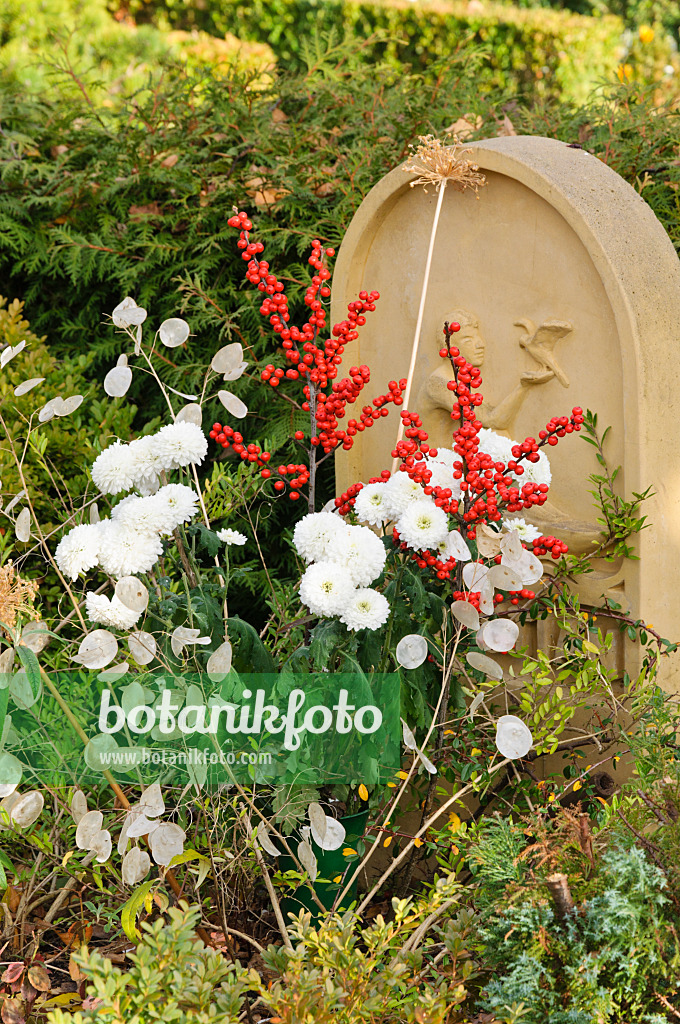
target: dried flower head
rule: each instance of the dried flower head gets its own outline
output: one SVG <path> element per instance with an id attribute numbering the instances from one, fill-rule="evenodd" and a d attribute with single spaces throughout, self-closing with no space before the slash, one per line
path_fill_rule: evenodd
<path id="1" fill-rule="evenodd" d="M 434 184 L 438 191 L 444 181 L 462 192 L 467 188 L 473 188 L 475 192 L 486 183 L 486 178 L 479 170 L 479 166 L 463 157 L 471 150 L 463 148 L 457 136 L 453 135 L 453 144 L 446 145 L 432 135 L 419 136 L 420 145 L 409 147 L 413 150 L 412 161 L 403 167 L 406 172 L 420 175 L 410 183 L 410 186 Z"/>
<path id="2" fill-rule="evenodd" d="M 0 567 L 0 626 L 12 628 L 16 623 L 17 614 L 20 613 L 30 619 L 38 620 L 39 616 L 33 606 L 33 602 L 38 592 L 39 587 L 37 581 L 22 579 L 17 573 L 12 562 L 8 561 L 4 566 Z"/>

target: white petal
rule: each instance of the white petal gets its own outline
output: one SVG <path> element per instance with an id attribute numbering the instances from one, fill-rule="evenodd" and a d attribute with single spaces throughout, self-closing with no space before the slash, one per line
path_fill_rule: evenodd
<path id="1" fill-rule="evenodd" d="M 148 853 L 136 846 L 128 851 L 123 860 L 122 865 L 122 878 L 124 883 L 131 886 L 136 885 L 144 879 L 148 873 L 151 863 Z"/>
<path id="2" fill-rule="evenodd" d="M 495 608 L 494 597 L 494 589 L 487 576 L 482 582 L 479 592 L 479 601 L 480 611 L 486 615 L 492 615 Z"/>
<path id="3" fill-rule="evenodd" d="M 89 849 L 96 854 L 96 859 L 98 863 L 105 863 L 110 857 L 112 850 L 112 839 L 109 830 L 102 830 L 94 837 L 90 845 Z"/>
<path id="4" fill-rule="evenodd" d="M 213 357 L 211 363 L 211 368 L 215 373 L 226 374 L 240 366 L 243 360 L 243 349 L 241 343 L 232 343 L 218 350 Z"/>
<path id="5" fill-rule="evenodd" d="M 105 667 L 116 657 L 118 650 L 118 642 L 115 636 L 107 630 L 97 629 L 88 634 L 80 644 L 77 656 L 72 659 L 90 669 L 101 669 Z"/>
<path id="6" fill-rule="evenodd" d="M 158 783 L 154 783 L 147 788 L 142 795 L 138 806 L 145 815 L 150 818 L 154 818 L 164 813 L 165 806 L 160 785 Z"/>
<path id="7" fill-rule="evenodd" d="M 80 790 L 76 789 L 71 799 L 70 806 L 71 814 L 76 825 L 78 825 L 82 819 L 88 812 L 87 800 L 84 793 Z"/>
<path id="8" fill-rule="evenodd" d="M 72 395 L 67 398 L 62 400 L 60 404 L 55 409 L 55 414 L 58 416 L 65 416 L 70 414 L 77 410 L 83 401 L 83 395 Z"/>
<path id="9" fill-rule="evenodd" d="M 17 518 L 15 526 L 15 532 L 17 539 L 21 542 L 25 543 L 30 540 L 31 532 L 30 523 L 31 525 L 31 519 L 30 510 L 26 507 L 21 512 Z"/>
<path id="10" fill-rule="evenodd" d="M 0 797 L 3 798 L 11 794 L 16 788 L 20 784 L 23 773 L 23 765 L 15 756 L 4 750 L 0 755 Z"/>
<path id="11" fill-rule="evenodd" d="M 76 830 L 76 844 L 79 849 L 89 849 L 92 842 L 102 829 L 103 819 L 103 815 L 101 811 L 97 810 L 88 811 L 81 817 Z"/>
<path id="12" fill-rule="evenodd" d="M 20 397 L 27 393 L 39 384 L 43 382 L 46 378 L 32 378 L 20 383 L 14 390 L 15 397 Z"/>
<path id="13" fill-rule="evenodd" d="M 500 665 L 482 653 L 471 651 L 466 656 L 466 660 L 470 666 L 474 669 L 482 672 L 490 678 L 500 681 L 503 679 L 503 671 Z"/>
<path id="14" fill-rule="evenodd" d="M 246 405 L 235 395 L 229 391 L 221 390 L 217 393 L 220 401 L 227 410 L 232 415 L 237 418 L 242 418 L 247 415 L 248 409 Z"/>
<path id="15" fill-rule="evenodd" d="M 231 382 L 240 379 L 248 365 L 249 362 L 243 361 L 238 367 L 224 374 L 223 378 L 225 382 Z"/>
<path id="16" fill-rule="evenodd" d="M 413 669 L 418 667 L 426 660 L 428 653 L 428 646 L 427 641 L 423 636 L 416 634 L 411 634 L 402 638 L 397 645 L 395 654 L 398 664 L 407 669 Z"/>
<path id="17" fill-rule="evenodd" d="M 26 341 L 23 340 L 13 347 L 9 346 L 4 349 L 0 355 L 0 368 L 4 368 L 9 362 L 12 359 L 22 351 L 26 346 Z"/>
<path id="18" fill-rule="evenodd" d="M 346 836 L 346 831 L 341 822 L 334 818 L 324 814 L 325 823 L 323 832 L 318 830 L 314 822 L 311 826 L 311 834 L 315 842 L 319 848 L 325 851 L 331 851 L 339 849 L 344 843 Z"/>
<path id="19" fill-rule="evenodd" d="M 255 839 L 258 845 L 266 852 L 273 856 L 280 856 L 280 852 L 274 845 L 269 835 L 268 830 L 264 822 L 260 821 L 255 831 Z"/>
<path id="20" fill-rule="evenodd" d="M 22 796 L 12 807 L 10 814 L 11 822 L 16 825 L 22 828 L 28 827 L 36 821 L 42 812 L 44 805 L 44 798 L 40 792 L 36 791 L 32 791 Z"/>
<path id="21" fill-rule="evenodd" d="M 167 867 L 174 856 L 180 855 L 183 851 L 186 834 L 179 826 L 173 823 L 162 823 L 148 838 L 154 861 L 158 864 Z"/>
<path id="22" fill-rule="evenodd" d="M 206 668 L 209 678 L 214 682 L 220 682 L 230 672 L 232 663 L 232 646 L 229 641 L 225 641 L 209 657 Z"/>
<path id="23" fill-rule="evenodd" d="M 114 309 L 112 315 L 112 319 L 115 326 L 123 328 L 136 325 L 140 325 L 145 321 L 147 314 L 146 310 L 138 306 L 135 300 L 131 297 L 127 296 Z"/>
<path id="24" fill-rule="evenodd" d="M 475 713 L 479 707 L 482 703 L 485 695 L 483 691 L 480 691 L 474 698 L 470 705 L 468 709 L 468 714 L 470 718 L 473 718 Z"/>
<path id="25" fill-rule="evenodd" d="M 447 557 L 452 557 L 459 561 L 469 561 L 472 556 L 467 544 L 457 529 L 448 533 L 445 543 L 445 553 Z"/>
<path id="26" fill-rule="evenodd" d="M 508 652 L 513 648 L 517 640 L 519 633 L 519 627 L 516 622 L 508 619 L 492 619 L 485 624 L 482 630 L 484 641 L 488 648 L 497 652 Z"/>
<path id="27" fill-rule="evenodd" d="M 5 508 L 5 512 L 8 513 L 12 510 L 25 495 L 26 491 L 22 489 L 13 497 Z"/>
<path id="28" fill-rule="evenodd" d="M 488 567 L 482 563 L 476 562 L 469 562 L 464 566 L 462 575 L 463 581 L 470 591 L 478 591 L 480 588 L 489 571 Z"/>
<path id="29" fill-rule="evenodd" d="M 132 381 L 132 370 L 127 366 L 117 366 L 113 368 L 106 374 L 103 384 L 106 394 L 112 397 L 122 397 L 127 393 Z"/>
<path id="30" fill-rule="evenodd" d="M 145 631 L 137 631 L 128 635 L 128 644 L 130 652 L 133 658 L 138 665 L 145 665 L 150 663 L 155 657 L 157 646 L 155 638 L 149 633 Z"/>
<path id="31" fill-rule="evenodd" d="M 138 579 L 134 576 L 126 576 L 120 578 L 117 582 L 115 588 L 115 593 L 119 600 L 128 608 L 134 611 L 141 612 L 145 610 L 148 604 L 149 594 L 145 585 Z"/>
<path id="32" fill-rule="evenodd" d="M 160 827 L 161 823 L 157 821 L 150 821 L 143 813 L 127 828 L 127 836 L 131 838 L 136 838 L 147 835 L 151 835 L 154 831 Z"/>
<path id="33" fill-rule="evenodd" d="M 185 406 L 179 411 L 176 418 L 176 422 L 190 422 L 200 427 L 202 426 L 202 409 L 200 404 L 193 403 Z"/>
<path id="34" fill-rule="evenodd" d="M 97 676 L 98 680 L 106 682 L 113 682 L 119 679 L 127 673 L 130 667 L 127 662 L 121 662 L 107 668 Z"/>
<path id="35" fill-rule="evenodd" d="M 524 552 L 518 531 L 514 529 L 503 535 L 500 542 L 500 550 L 507 557 L 508 561 L 517 562 L 522 556 Z"/>
<path id="36" fill-rule="evenodd" d="M 416 750 L 417 748 L 415 737 L 413 732 L 403 719 L 401 719 L 403 739 L 405 747 L 410 750 Z"/>
<path id="37" fill-rule="evenodd" d="M 45 403 L 45 405 L 40 410 L 38 416 L 39 422 L 47 422 L 53 418 L 56 414 L 56 411 L 62 403 L 61 397 L 56 397 Z"/>
<path id="38" fill-rule="evenodd" d="M 487 579 L 496 589 L 507 591 L 518 591 L 522 590 L 524 585 L 522 576 L 516 569 L 515 565 L 510 566 L 501 564 L 490 567 Z"/>
<path id="39" fill-rule="evenodd" d="M 505 715 L 498 720 L 496 734 L 496 746 L 504 757 L 512 759 L 521 758 L 527 755 L 533 744 L 533 738 L 530 730 L 521 719 L 513 715 Z"/>
<path id="40" fill-rule="evenodd" d="M 500 546 L 501 534 L 495 531 L 486 524 L 480 524 L 476 529 L 476 542 L 479 555 L 483 558 L 493 558 L 500 550 Z"/>
<path id="41" fill-rule="evenodd" d="M 459 600 L 454 602 L 451 607 L 452 613 L 456 619 L 469 629 L 475 630 L 479 629 L 480 621 L 479 614 L 476 608 L 468 601 Z"/>
<path id="42" fill-rule="evenodd" d="M 318 866 L 316 857 L 309 843 L 305 839 L 298 845 L 297 852 L 298 859 L 307 872 L 311 881 L 314 882 L 316 879 Z"/>
<path id="43" fill-rule="evenodd" d="M 170 348 L 175 348 L 185 343 L 190 334 L 190 329 L 188 323 L 184 320 L 180 318 L 169 318 L 160 325 L 159 332 L 160 339 L 164 345 Z"/>
<path id="44" fill-rule="evenodd" d="M 20 644 L 29 648 L 33 653 L 38 654 L 47 647 L 50 642 L 49 627 L 47 623 L 40 621 L 35 621 L 27 624 L 22 631 L 20 640 Z"/>

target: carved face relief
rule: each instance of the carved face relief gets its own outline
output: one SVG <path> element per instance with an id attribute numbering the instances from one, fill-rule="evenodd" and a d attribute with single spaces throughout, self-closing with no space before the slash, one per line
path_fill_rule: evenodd
<path id="1" fill-rule="evenodd" d="M 453 310 L 445 319 L 450 324 L 455 322 L 459 323 L 461 328 L 459 332 L 452 336 L 452 342 L 459 350 L 464 358 L 473 365 L 479 367 L 483 365 L 486 349 L 486 343 L 481 334 L 478 319 L 463 309 Z"/>

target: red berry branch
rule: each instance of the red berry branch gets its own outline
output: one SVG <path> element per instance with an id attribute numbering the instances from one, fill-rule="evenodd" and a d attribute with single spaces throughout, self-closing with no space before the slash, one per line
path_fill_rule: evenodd
<path id="1" fill-rule="evenodd" d="M 348 377 L 336 382 L 346 345 L 358 338 L 360 329 L 366 322 L 366 313 L 374 311 L 379 295 L 377 291 L 359 293 L 358 299 L 348 304 L 347 318 L 338 323 L 327 333 L 325 301 L 330 297 L 330 273 L 325 264 L 326 258 L 334 256 L 334 249 L 323 249 L 320 240 L 314 240 L 308 262 L 315 272 L 303 298 L 310 313 L 302 327 L 292 326 L 284 284 L 272 273 L 269 262 L 258 258 L 264 250 L 263 243 L 250 240 L 252 224 L 246 213 L 239 211 L 227 221 L 230 226 L 239 229 L 238 247 L 243 260 L 247 262 L 246 279 L 264 294 L 259 313 L 267 317 L 274 332 L 280 339 L 280 349 L 285 361 L 284 367 L 271 362 L 261 370 L 261 380 L 276 389 L 286 381 L 302 381 L 304 400 L 300 406 L 310 414 L 309 465 L 293 464 L 278 467 L 274 488 L 280 494 L 288 488 L 288 496 L 293 500 L 299 500 L 301 488 L 307 487 L 310 512 L 314 507 L 315 473 L 321 461 L 339 447 L 350 449 L 355 435 L 371 427 L 376 420 L 388 414 L 390 404 L 401 405 L 406 380 L 389 382 L 387 392 L 363 406 L 358 418 L 350 419 L 344 429 L 339 426 L 348 405 L 356 403 L 371 377 L 368 366 L 351 367 Z M 209 436 L 223 447 L 231 449 L 243 459 L 263 466 L 261 474 L 266 480 L 274 475 L 274 471 L 264 464 L 270 460 L 271 454 L 243 441 L 243 437 L 232 428 L 215 422 Z M 295 439 L 302 442 L 306 436 L 303 431 L 295 431 Z M 320 448 L 325 453 L 320 460 L 315 452 Z"/>

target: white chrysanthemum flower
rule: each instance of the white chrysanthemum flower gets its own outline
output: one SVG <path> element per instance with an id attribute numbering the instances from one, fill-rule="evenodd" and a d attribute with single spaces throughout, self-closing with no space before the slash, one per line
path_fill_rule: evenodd
<path id="1" fill-rule="evenodd" d="M 445 512 L 427 498 L 409 505 L 397 522 L 396 527 L 402 541 L 415 550 L 421 550 L 429 548 L 435 548 L 448 537 L 448 518 Z"/>
<path id="2" fill-rule="evenodd" d="M 516 530 L 519 536 L 520 540 L 528 542 L 538 539 L 541 535 L 541 531 L 532 524 L 528 523 L 522 518 L 511 518 L 509 519 L 504 519 L 502 523 L 503 527 L 509 531 Z"/>
<path id="3" fill-rule="evenodd" d="M 524 460 L 520 463 L 524 468 L 524 472 L 521 476 L 520 483 L 527 482 L 550 485 L 552 477 L 549 461 L 547 456 L 544 451 L 539 451 L 539 462 L 533 463 L 528 460 Z"/>
<path id="4" fill-rule="evenodd" d="M 374 630 L 384 625 L 388 618 L 390 609 L 389 602 L 381 593 L 369 588 L 357 589 L 341 616 L 340 621 L 346 625 L 349 630 L 369 629 Z"/>
<path id="5" fill-rule="evenodd" d="M 217 532 L 217 537 L 228 546 L 235 545 L 244 545 L 247 541 L 247 536 L 237 531 L 229 528 L 227 529 L 223 529 Z"/>
<path id="6" fill-rule="evenodd" d="M 156 450 L 155 437 L 151 436 L 145 436 L 132 441 L 129 446 L 132 471 L 134 478 L 134 486 L 143 494 L 147 495 L 156 493 L 160 483 L 160 474 L 166 467 L 162 459 Z"/>
<path id="7" fill-rule="evenodd" d="M 208 448 L 207 440 L 201 428 L 196 424 L 189 421 L 181 421 L 164 426 L 152 439 L 154 454 L 166 470 L 170 470 L 194 464 L 200 464 L 206 456 Z"/>
<path id="8" fill-rule="evenodd" d="M 154 509 L 157 516 L 155 530 L 162 535 L 170 535 L 177 526 L 191 520 L 198 510 L 198 498 L 196 493 L 191 487 L 180 484 L 169 484 L 164 486 L 154 495 L 142 500 L 154 503 Z"/>
<path id="9" fill-rule="evenodd" d="M 385 501 L 386 489 L 386 483 L 373 483 L 364 486 L 355 499 L 354 510 L 358 518 L 363 522 L 377 527 L 390 519 L 390 513 L 387 509 Z"/>
<path id="10" fill-rule="evenodd" d="M 452 468 L 454 462 L 461 461 L 461 456 L 449 448 L 439 447 L 437 450 L 437 455 L 434 461 L 443 463 L 445 465 Z"/>
<path id="11" fill-rule="evenodd" d="M 390 518 L 398 518 L 401 514 L 410 504 L 423 498 L 425 494 L 420 484 L 412 480 L 406 472 L 396 471 L 385 484 L 384 502 Z"/>
<path id="12" fill-rule="evenodd" d="M 345 526 L 343 530 L 333 538 L 328 551 L 327 558 L 349 570 L 354 586 L 364 587 L 374 581 L 382 572 L 386 559 L 386 551 L 381 539 L 367 527 L 359 526 Z"/>
<path id="13" fill-rule="evenodd" d="M 454 478 L 452 465 L 438 459 L 433 460 L 428 460 L 427 465 L 432 474 L 429 483 L 430 486 L 450 489 L 452 493 L 452 498 L 459 500 L 462 494 L 460 486 L 460 480 Z"/>
<path id="14" fill-rule="evenodd" d="M 326 558 L 333 539 L 345 530 L 346 524 L 342 518 L 333 512 L 320 512 L 308 514 L 296 524 L 293 536 L 293 543 L 298 553 L 308 562 L 322 560 Z"/>
<path id="15" fill-rule="evenodd" d="M 142 613 L 141 611 L 135 611 L 129 608 L 115 595 L 110 599 L 104 595 L 100 595 L 89 591 L 86 595 L 86 614 L 91 622 L 121 630 L 129 630 L 136 624 Z"/>
<path id="16" fill-rule="evenodd" d="M 149 571 L 155 564 L 162 553 L 162 545 L 157 533 L 142 533 L 113 520 L 103 520 L 97 526 L 100 537 L 100 548 L 99 563 L 104 571 L 115 578 Z"/>
<path id="17" fill-rule="evenodd" d="M 491 457 L 496 462 L 502 462 L 506 464 L 513 459 L 512 449 L 518 442 L 505 437 L 488 428 L 482 428 L 479 432 L 478 437 L 480 450 Z"/>
<path id="18" fill-rule="evenodd" d="M 155 499 L 156 495 L 141 497 L 137 495 L 130 495 L 125 498 L 114 507 L 111 514 L 112 520 L 130 529 L 146 534 L 156 534 L 160 532 L 160 525 L 164 525 L 159 514 L 159 507 Z"/>
<path id="19" fill-rule="evenodd" d="M 86 572 L 97 565 L 99 558 L 100 536 L 96 525 L 84 524 L 75 527 L 64 536 L 57 547 L 55 557 L 59 570 L 72 580 L 76 579 L 81 572 Z"/>
<path id="20" fill-rule="evenodd" d="M 308 567 L 301 580 L 299 591 L 300 598 L 313 614 L 323 616 L 341 615 L 356 592 L 349 570 L 334 562 L 322 561 Z"/>
<path id="21" fill-rule="evenodd" d="M 103 494 L 116 494 L 122 491 L 130 490 L 134 485 L 135 479 L 133 459 L 130 453 L 130 446 L 118 440 L 102 452 L 93 463 L 91 473 L 93 481 Z"/>

